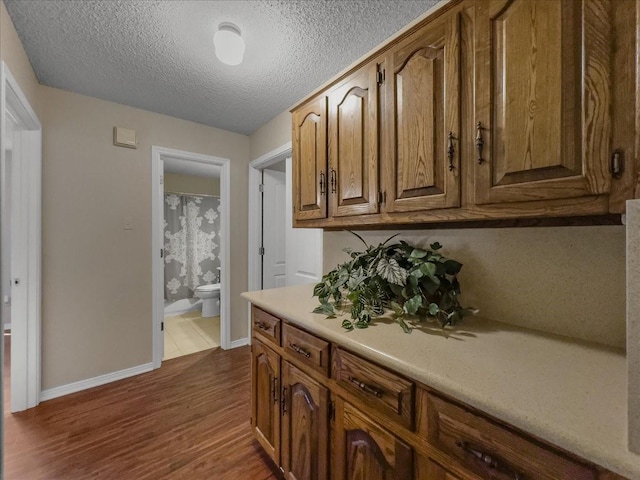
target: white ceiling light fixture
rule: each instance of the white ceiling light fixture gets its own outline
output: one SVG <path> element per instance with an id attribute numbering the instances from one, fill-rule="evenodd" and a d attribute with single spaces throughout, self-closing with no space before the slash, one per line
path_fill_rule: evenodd
<path id="1" fill-rule="evenodd" d="M 234 66 L 240 64 L 243 59 L 245 48 L 245 44 L 239 28 L 234 24 L 227 22 L 223 22 L 218 26 L 218 30 L 214 35 L 214 39 L 215 53 L 218 59 L 225 64 Z"/>

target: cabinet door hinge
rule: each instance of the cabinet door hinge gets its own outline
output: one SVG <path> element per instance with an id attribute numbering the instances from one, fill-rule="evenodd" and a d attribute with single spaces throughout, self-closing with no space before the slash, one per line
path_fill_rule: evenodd
<path id="1" fill-rule="evenodd" d="M 161 331 L 164 331 L 164 322 L 161 322 Z"/>
<path id="2" fill-rule="evenodd" d="M 160 258 L 164 258 L 164 249 L 161 248 L 160 251 Z"/>
<path id="3" fill-rule="evenodd" d="M 381 68 L 380 64 L 379 63 L 377 66 L 377 83 L 378 85 L 382 85 L 384 83 L 385 79 L 385 70 Z"/>
<path id="4" fill-rule="evenodd" d="M 329 420 L 334 420 L 335 418 L 335 402 L 333 401 L 329 401 L 328 406 L 328 416 Z"/>
<path id="5" fill-rule="evenodd" d="M 378 193 L 377 200 L 379 205 L 386 203 L 386 192 L 380 191 Z"/>
<path id="6" fill-rule="evenodd" d="M 259 247 L 258 252 L 258 253 L 260 256 L 264 256 L 265 254 L 265 248 L 263 247 Z"/>
<path id="7" fill-rule="evenodd" d="M 260 193 L 264 192 L 264 184 L 259 184 L 258 188 L 259 192 L 262 192 Z"/>

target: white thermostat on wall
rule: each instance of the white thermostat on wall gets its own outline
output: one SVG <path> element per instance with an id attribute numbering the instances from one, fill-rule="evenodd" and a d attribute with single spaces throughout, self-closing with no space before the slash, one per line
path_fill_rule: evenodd
<path id="1" fill-rule="evenodd" d="M 120 127 L 114 127 L 113 132 L 113 141 L 115 146 L 118 146 L 136 149 L 137 145 L 136 130 L 128 129 Z"/>

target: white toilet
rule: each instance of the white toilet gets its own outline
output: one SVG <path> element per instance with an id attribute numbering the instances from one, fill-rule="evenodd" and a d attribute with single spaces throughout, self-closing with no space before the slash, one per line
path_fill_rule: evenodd
<path id="1" fill-rule="evenodd" d="M 198 286 L 195 290 L 195 296 L 202 299 L 202 317 L 204 318 L 218 316 L 220 313 L 220 283 L 215 284 L 210 284 Z"/>

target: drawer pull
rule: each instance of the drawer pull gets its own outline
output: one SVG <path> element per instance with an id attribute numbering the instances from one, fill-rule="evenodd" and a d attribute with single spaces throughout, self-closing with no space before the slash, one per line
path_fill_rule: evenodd
<path id="1" fill-rule="evenodd" d="M 265 331 L 269 330 L 269 326 L 266 324 L 260 321 L 255 321 L 257 322 L 254 322 L 256 326 L 260 329 Z"/>
<path id="2" fill-rule="evenodd" d="M 376 388 L 358 380 L 357 378 L 353 377 L 349 377 L 349 380 L 359 388 L 367 393 L 374 395 L 379 398 L 381 398 L 384 392 Z"/>
<path id="3" fill-rule="evenodd" d="M 287 397 L 286 399 L 287 393 L 287 388 L 286 386 L 282 387 L 281 406 L 281 410 L 283 416 L 287 413 Z"/>
<path id="4" fill-rule="evenodd" d="M 497 459 L 483 452 L 472 447 L 467 442 L 457 441 L 454 443 L 463 450 L 481 461 L 489 468 L 495 470 L 500 473 L 510 476 L 515 480 L 524 480 L 524 477 Z"/>
<path id="5" fill-rule="evenodd" d="M 311 357 L 311 353 L 305 350 L 294 343 L 290 342 L 289 343 L 289 347 L 295 351 L 297 353 L 306 357 L 306 358 L 310 358 Z"/>

